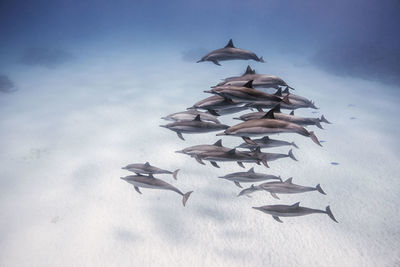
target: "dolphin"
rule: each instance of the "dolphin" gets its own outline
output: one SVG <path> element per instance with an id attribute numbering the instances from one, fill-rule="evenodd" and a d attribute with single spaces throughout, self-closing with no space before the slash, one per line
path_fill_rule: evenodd
<path id="1" fill-rule="evenodd" d="M 304 103 L 304 102 L 292 99 L 289 98 L 289 100 L 290 104 L 284 103 L 285 102 L 267 101 L 256 101 L 249 103 L 245 104 L 246 107 L 251 108 L 261 109 L 265 108 L 266 109 L 270 109 L 274 107 L 279 103 L 281 105 L 281 109 L 295 110 L 301 108 L 307 108 L 318 109 L 313 102 L 309 103 Z"/>
<path id="2" fill-rule="evenodd" d="M 222 143 L 222 139 L 220 139 L 212 145 L 199 145 L 188 147 L 184 149 L 179 151 L 174 151 L 177 153 L 187 154 L 188 155 L 195 158 L 200 164 L 205 165 L 205 164 L 198 155 L 204 152 L 217 151 L 227 152 L 232 149 L 223 146 Z"/>
<path id="3" fill-rule="evenodd" d="M 184 207 L 190 195 L 193 191 L 190 191 L 184 194 L 178 189 L 170 184 L 163 181 L 154 177 L 153 177 L 151 173 L 149 176 L 137 175 L 132 175 L 120 178 L 133 185 L 135 189 L 138 193 L 142 194 L 140 190 L 139 189 L 140 187 L 145 188 L 168 190 L 173 191 L 183 196 L 182 202 Z"/>
<path id="4" fill-rule="evenodd" d="M 217 134 L 217 136 L 227 135 L 238 136 L 242 137 L 244 141 L 250 144 L 256 145 L 256 143 L 249 138 L 250 136 L 267 135 L 283 133 L 296 133 L 311 138 L 313 142 L 321 146 L 322 146 L 319 142 L 313 131 L 308 131 L 303 127 L 294 123 L 289 122 L 275 119 L 274 113 L 270 111 L 261 119 L 249 120 L 230 127 L 228 128 L 222 133 Z"/>
<path id="5" fill-rule="evenodd" d="M 268 148 L 284 146 L 292 146 L 296 148 L 298 148 L 298 147 L 294 142 L 290 142 L 273 139 L 272 139 L 267 136 L 262 137 L 264 138 L 258 139 L 253 139 L 252 141 L 256 143 L 256 145 L 252 144 L 249 144 L 245 142 L 236 147 L 237 148 L 255 149 L 257 146 L 261 148 Z"/>
<path id="6" fill-rule="evenodd" d="M 272 179 L 276 179 L 282 181 L 280 177 L 273 175 L 269 175 L 261 173 L 257 173 L 254 171 L 254 167 L 253 167 L 246 172 L 240 172 L 232 173 L 224 176 L 220 176 L 217 178 L 220 178 L 232 181 L 239 187 L 242 188 L 242 187 L 239 182 L 256 182 L 268 180 Z"/>
<path id="7" fill-rule="evenodd" d="M 305 126 L 314 125 L 321 129 L 323 129 L 320 123 L 320 122 L 325 121 L 323 122 L 327 121 L 322 114 L 321 118 L 311 118 L 305 117 L 295 116 L 293 111 L 289 114 L 282 113 L 280 108 L 280 104 L 278 104 L 271 110 L 274 114 L 275 119 L 282 120 L 298 124 L 299 125 Z M 259 119 L 263 117 L 267 114 L 267 112 L 263 112 L 262 109 L 258 109 L 261 111 L 257 112 L 249 113 L 242 115 L 237 118 L 233 118 L 236 119 L 246 121 L 255 119 Z"/>
<path id="8" fill-rule="evenodd" d="M 254 53 L 250 51 L 239 48 L 236 48 L 233 43 L 232 39 L 230 39 L 227 45 L 223 48 L 215 50 L 207 54 L 198 61 L 197 62 L 197 63 L 206 61 L 210 61 L 214 63 L 215 64 L 220 66 L 219 61 L 234 60 L 249 60 L 251 59 L 260 62 L 264 62 L 263 58 L 261 56 L 260 58 Z"/>
<path id="9" fill-rule="evenodd" d="M 289 150 L 288 154 L 276 153 L 267 153 L 261 152 L 260 147 L 256 147 L 256 149 L 248 154 L 252 155 L 256 158 L 263 159 L 267 162 L 274 161 L 278 159 L 289 157 L 293 160 L 296 161 L 298 161 L 297 160 L 293 154 L 292 149 Z"/>
<path id="10" fill-rule="evenodd" d="M 289 87 L 286 87 L 286 89 L 282 91 L 282 90 L 280 87 L 274 95 L 278 96 L 279 97 L 283 97 L 288 96 L 289 100 L 302 105 L 313 108 L 316 108 L 313 101 L 310 100 L 305 97 L 299 95 L 293 94 L 289 92 Z"/>
<path id="11" fill-rule="evenodd" d="M 162 119 L 170 121 L 188 121 L 192 120 L 198 115 L 200 115 L 200 119 L 204 121 L 208 121 L 216 123 L 220 123 L 216 116 L 212 114 L 209 112 L 203 112 L 196 110 L 191 110 L 193 109 L 174 113 L 161 118 Z"/>
<path id="12" fill-rule="evenodd" d="M 324 213 L 328 215 L 333 221 L 338 222 L 333 215 L 331 211 L 329 206 L 327 206 L 325 211 L 323 210 L 313 209 L 299 206 L 300 202 L 298 202 L 292 205 L 269 205 L 258 207 L 253 207 L 253 209 L 257 209 L 267 214 L 273 215 L 271 216 L 277 221 L 281 223 L 283 223 L 282 222 L 279 217 L 287 217 L 302 216 L 311 214 L 316 213 Z"/>
<path id="13" fill-rule="evenodd" d="M 251 80 L 241 87 L 231 86 L 219 86 L 203 92 L 215 94 L 223 97 L 248 103 L 251 103 L 255 101 L 266 101 L 283 102 L 287 104 L 290 104 L 288 97 L 283 98 L 257 90 L 252 86 L 253 80 Z"/>
<path id="14" fill-rule="evenodd" d="M 272 182 L 264 183 L 259 185 L 261 189 L 262 189 L 269 192 L 274 198 L 278 199 L 280 198 L 276 195 L 279 194 L 293 194 L 306 192 L 313 191 L 317 191 L 321 193 L 322 194 L 326 195 L 326 194 L 322 189 L 319 183 L 316 187 L 309 187 L 298 185 L 292 183 L 292 177 L 285 180 L 287 181 L 281 182 Z"/>
<path id="15" fill-rule="evenodd" d="M 205 160 L 210 162 L 214 167 L 219 168 L 218 164 L 215 162 L 224 162 L 235 161 L 240 167 L 244 168 L 243 162 L 251 162 L 259 164 L 260 164 L 261 161 L 267 168 L 268 164 L 265 158 L 261 159 L 254 156 L 247 152 L 237 151 L 235 150 L 237 149 L 232 149 L 228 151 L 211 151 L 203 152 L 197 155 L 199 159 Z"/>
<path id="16" fill-rule="evenodd" d="M 258 191 L 262 191 L 263 190 L 260 186 L 256 186 L 253 184 L 248 188 L 246 188 L 239 192 L 238 197 L 244 195 L 248 196 L 253 193 Z"/>
<path id="17" fill-rule="evenodd" d="M 279 77 L 271 75 L 263 74 L 257 74 L 249 65 L 244 74 L 240 76 L 229 77 L 225 79 L 216 86 L 226 85 L 227 86 L 242 86 L 248 82 L 248 81 L 253 80 L 253 86 L 256 88 L 273 88 L 277 89 L 285 86 L 289 88 L 294 90 L 294 88 L 290 87 L 284 80 Z"/>
<path id="18" fill-rule="evenodd" d="M 221 110 L 225 109 L 239 106 L 245 103 L 239 101 L 233 100 L 229 98 L 222 97 L 218 95 L 214 95 L 212 96 L 197 102 L 193 106 L 188 108 L 188 110 L 191 109 L 199 109 L 208 110 L 211 114 L 216 115 L 214 110 Z"/>
<path id="19" fill-rule="evenodd" d="M 192 134 L 193 133 L 203 133 L 215 131 L 228 128 L 230 126 L 223 124 L 218 124 L 209 122 L 205 122 L 200 119 L 200 115 L 198 115 L 191 121 L 181 121 L 175 122 L 165 125 L 160 125 L 160 127 L 162 127 L 175 131 L 180 139 L 185 140 L 183 137 L 182 133 Z"/>
<path id="20" fill-rule="evenodd" d="M 141 174 L 172 174 L 174 179 L 177 180 L 177 176 L 179 169 L 176 170 L 172 172 L 170 171 L 161 169 L 150 165 L 149 162 L 144 163 L 146 164 L 136 163 L 130 164 L 121 168 L 135 173 L 138 175 Z"/>

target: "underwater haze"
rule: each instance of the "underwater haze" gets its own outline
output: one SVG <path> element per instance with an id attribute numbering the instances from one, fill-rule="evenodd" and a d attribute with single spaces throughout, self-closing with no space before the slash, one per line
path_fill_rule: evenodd
<path id="1" fill-rule="evenodd" d="M 20 1 L 2 0 L 0 7 L 0 266 L 350 266 L 400 266 L 400 217 L 396 210 L 400 204 L 400 142 L 400 107 L 400 2 L 396 0 L 304 1 L 231 1 L 227 0 L 203 1 L 77 1 Z M 306 117 L 325 117 L 333 124 L 323 124 L 324 130 L 310 126 L 322 143 L 322 148 L 303 136 L 284 134 L 272 137 L 296 143 L 299 149 L 292 148 L 298 162 L 287 158 L 268 163 L 271 167 L 246 163 L 243 170 L 235 162 L 218 163 L 221 168 L 200 165 L 195 159 L 174 152 L 189 146 L 214 143 L 221 138 L 214 133 L 184 135 L 184 142 L 175 133 L 158 126 L 166 123 L 161 117 L 183 110 L 209 95 L 203 92 L 227 77 L 242 75 L 248 65 L 260 73 L 279 76 L 296 90 L 291 92 L 311 99 L 319 109 L 297 109 L 294 114 Z M 238 197 L 240 190 L 234 183 L 216 177 L 247 170 L 254 166 L 256 171 L 293 179 L 298 184 L 312 186 L 320 184 L 327 196 L 317 192 L 281 195 L 279 200 L 264 192 Z M 170 175 L 156 176 L 185 192 L 194 191 L 183 208 L 181 196 L 173 192 L 145 189 L 139 194 L 120 177 L 134 174 L 120 168 L 134 162 L 148 163 L 169 170 L 180 169 L 177 181 Z M 297 217 L 281 217 L 283 224 L 251 207 L 267 205 L 291 205 L 297 202 L 303 206 L 324 210 L 328 204 L 339 224 L 324 214 Z M 195 63 L 206 53 L 225 46 L 230 38 L 237 47 L 253 51 L 264 58 L 265 63 L 241 60 L 220 62 L 222 66 L 207 62 Z M 223 146 L 234 147 L 243 142 L 239 137 L 223 136 Z M 231 126 L 240 122 L 231 118 L 247 113 L 217 117 L 223 123 Z M 290 147 L 277 147 L 267 151 L 286 154 Z"/>

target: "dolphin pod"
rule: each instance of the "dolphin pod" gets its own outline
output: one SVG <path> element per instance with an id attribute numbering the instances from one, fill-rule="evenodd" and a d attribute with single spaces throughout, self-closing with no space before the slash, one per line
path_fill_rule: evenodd
<path id="1" fill-rule="evenodd" d="M 217 65 L 221 66 L 219 62 L 219 61 L 236 60 L 254 60 L 260 62 L 264 62 L 263 58 L 258 56 L 254 53 L 250 51 L 239 48 L 236 48 L 233 43 L 232 39 L 230 39 L 226 46 L 223 48 L 217 49 L 207 54 L 199 60 L 198 59 L 197 63 L 206 61 L 210 61 Z"/>
<path id="2" fill-rule="evenodd" d="M 199 164 L 206 165 L 207 160 L 214 168 L 221 168 L 219 164 L 223 162 L 236 162 L 240 167 L 245 168 L 244 163 L 263 165 L 269 168 L 270 162 L 287 157 L 296 162 L 292 147 L 299 148 L 294 142 L 272 139 L 268 136 L 283 133 L 308 137 L 317 145 L 321 145 L 314 131 L 309 131 L 304 127 L 315 126 L 322 129 L 321 123 L 331 124 L 323 115 L 319 118 L 294 116 L 294 110 L 307 108 L 318 109 L 314 102 L 303 96 L 291 93 L 290 89 L 294 90 L 286 81 L 275 75 L 257 73 L 248 65 L 246 70 L 242 75 L 229 77 L 204 92 L 214 94 L 197 102 L 184 111 L 173 113 L 161 118 L 171 122 L 160 126 L 175 132 L 180 139 L 184 140 L 183 134 L 194 134 L 221 131 L 216 136 L 232 136 L 241 137 L 245 142 L 232 147 L 223 146 L 221 138 L 214 143 L 196 144 L 174 152 L 187 155 L 195 159 Z M 232 182 L 238 187 L 242 188 L 238 196 L 247 195 L 261 191 L 266 192 L 276 199 L 280 200 L 278 195 L 291 194 L 297 194 L 314 191 L 326 195 L 319 184 L 314 187 L 294 184 L 291 177 L 283 182 L 281 177 L 263 172 L 257 172 L 252 165 L 248 171 L 236 172 L 217 176 L 218 178 Z M 184 207 L 192 191 L 184 193 L 174 186 L 153 176 L 157 174 L 171 174 L 175 179 L 179 170 L 173 172 L 155 167 L 146 162 L 145 164 L 130 164 L 123 168 L 136 174 L 120 178 L 134 186 L 135 190 L 141 194 L 140 188 L 148 188 L 172 191 L 182 196 L 182 200 Z M 301 207 L 298 202 L 292 205 L 266 205 L 254 208 L 272 216 L 276 221 L 281 222 L 280 217 L 300 216 L 317 213 L 327 214 L 333 221 L 338 222 L 333 215 L 329 206 L 324 210 Z M 210 61 L 217 65 L 226 60 L 254 60 L 258 62 L 264 62 L 263 58 L 250 51 L 234 47 L 231 39 L 224 48 L 214 50 L 203 57 L 197 62 Z M 243 121 L 235 125 L 224 124 L 224 116 L 244 112 L 233 118 Z M 285 146 L 289 146 L 287 153 L 264 151 L 273 148 L 281 148 Z M 288 168 L 291 160 L 279 160 Z M 241 183 L 252 183 L 250 187 L 243 189 Z M 291 110 L 290 114 L 283 113 L 281 109 Z M 259 135 L 260 139 L 251 139 Z M 263 109 L 270 109 L 267 113 Z"/>

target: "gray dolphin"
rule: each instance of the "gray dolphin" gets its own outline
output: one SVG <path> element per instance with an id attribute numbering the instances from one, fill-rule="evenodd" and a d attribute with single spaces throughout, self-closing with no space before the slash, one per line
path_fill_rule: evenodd
<path id="1" fill-rule="evenodd" d="M 181 121 L 175 122 L 165 125 L 160 125 L 160 127 L 163 127 L 171 130 L 177 133 L 177 134 L 180 139 L 185 140 L 183 137 L 182 133 L 190 134 L 197 133 L 203 133 L 221 130 L 221 129 L 225 129 L 229 127 L 228 125 L 212 123 L 203 121 L 200 119 L 200 115 L 197 115 L 194 120 L 190 121 Z"/>
<path id="2" fill-rule="evenodd" d="M 248 82 L 248 81 L 253 80 L 253 86 L 256 88 L 275 88 L 277 89 L 281 87 L 279 86 L 287 86 L 288 88 L 295 89 L 291 87 L 284 81 L 284 80 L 279 77 L 271 75 L 263 74 L 258 74 L 249 66 L 248 66 L 244 74 L 240 76 L 236 76 L 227 78 L 222 82 L 216 85 L 219 86 L 225 85 L 236 86 L 242 86 Z"/>
<path id="3" fill-rule="evenodd" d="M 313 209 L 299 206 L 300 202 L 298 202 L 292 205 L 269 205 L 258 207 L 253 207 L 253 208 L 261 211 L 267 214 L 270 214 L 277 221 L 281 223 L 283 223 L 282 222 L 279 217 L 287 217 L 302 216 L 317 213 L 324 213 L 328 215 L 333 221 L 337 222 L 331 211 L 329 206 L 327 206 L 325 211 L 323 210 Z"/>
<path id="4" fill-rule="evenodd" d="M 313 191 L 317 191 L 321 193 L 322 194 L 326 195 L 326 194 L 322 189 L 319 183 L 316 187 L 309 187 L 298 185 L 292 183 L 292 178 L 288 178 L 286 181 L 282 182 L 272 182 L 264 183 L 259 185 L 261 189 L 262 189 L 269 192 L 274 198 L 278 199 L 280 198 L 276 195 L 279 194 L 293 194 L 306 192 Z"/>
<path id="5" fill-rule="evenodd" d="M 280 104 L 278 104 L 271 110 L 274 114 L 275 119 L 282 120 L 298 124 L 299 125 L 305 126 L 314 125 L 321 129 L 323 129 L 320 123 L 321 122 L 328 122 L 322 114 L 321 118 L 311 118 L 305 117 L 295 116 L 293 111 L 289 114 L 282 113 L 280 108 Z M 250 120 L 263 118 L 268 113 L 266 112 L 261 111 L 263 109 L 259 109 L 260 111 L 258 112 L 249 113 L 242 115 L 237 118 L 233 118 L 236 119 L 246 121 Z"/>
<path id="6" fill-rule="evenodd" d="M 298 161 L 297 160 L 293 154 L 292 149 L 289 150 L 288 154 L 276 153 L 267 153 L 261 152 L 260 147 L 257 147 L 251 152 L 248 153 L 256 158 L 265 160 L 267 162 L 274 161 L 278 159 L 289 157 L 293 160 L 296 161 Z"/>
<path id="7" fill-rule="evenodd" d="M 267 101 L 256 101 L 249 103 L 245 104 L 248 108 L 252 108 L 261 109 L 265 108 L 266 109 L 270 109 L 274 107 L 279 103 L 281 105 L 281 109 L 295 110 L 301 108 L 307 108 L 318 109 L 313 102 L 309 103 L 305 103 L 301 101 L 296 100 L 289 97 L 289 100 L 290 104 L 284 103 L 285 102 Z"/>
<path id="8" fill-rule="evenodd" d="M 183 196 L 183 205 L 184 207 L 190 195 L 193 191 L 190 191 L 184 194 L 180 190 L 168 183 L 162 180 L 158 179 L 154 177 L 150 174 L 149 176 L 137 175 L 132 175 L 120 178 L 122 179 L 129 183 L 133 185 L 135 189 L 138 193 L 142 194 L 140 190 L 139 189 L 140 187 L 145 188 L 157 189 L 168 190 L 173 191 Z"/>
<path id="9" fill-rule="evenodd" d="M 243 162 L 250 162 L 260 164 L 261 161 L 268 168 L 268 164 L 265 158 L 258 158 L 251 154 L 247 152 L 237 151 L 236 149 L 232 149 L 228 151 L 212 151 L 202 152 L 196 156 L 202 160 L 204 160 L 209 161 L 213 166 L 219 168 L 218 164 L 215 162 L 229 162 L 233 161 L 237 163 L 240 167 L 244 168 Z"/>
<path id="10" fill-rule="evenodd" d="M 227 152 L 232 149 L 230 148 L 225 147 L 222 145 L 222 141 L 221 139 L 212 145 L 199 145 L 188 147 L 184 149 L 179 151 L 175 151 L 176 153 L 180 153 L 190 155 L 190 156 L 195 158 L 200 164 L 205 165 L 205 164 L 198 155 L 204 152 L 217 151 Z"/>
<path id="11" fill-rule="evenodd" d="M 244 102 L 251 103 L 255 101 L 266 101 L 283 102 L 287 104 L 290 104 L 288 96 L 284 97 L 285 98 L 280 97 L 260 91 L 256 89 L 252 86 L 253 80 L 251 80 L 241 87 L 231 86 L 219 86 L 203 92 L 215 94 L 227 98 Z"/>
<path id="12" fill-rule="evenodd" d="M 253 193 L 258 191 L 262 191 L 263 190 L 260 186 L 256 186 L 253 184 L 248 188 L 246 188 L 239 192 L 238 197 L 244 195 L 248 196 Z"/>
<path id="13" fill-rule="evenodd" d="M 176 180 L 179 169 L 176 170 L 172 172 L 167 170 L 161 169 L 150 165 L 149 162 L 144 163 L 146 164 L 138 163 L 134 163 L 121 168 L 132 172 L 133 172 L 139 175 L 140 174 L 172 174 L 173 178 Z"/>
<path id="14" fill-rule="evenodd" d="M 188 121 L 192 120 L 198 115 L 200 115 L 200 119 L 204 121 L 210 121 L 216 123 L 220 123 L 216 116 L 212 114 L 209 112 L 203 112 L 196 110 L 192 109 L 184 111 L 173 113 L 161 118 L 162 119 L 170 121 Z"/>
<path id="15" fill-rule="evenodd" d="M 214 110 L 217 114 L 221 116 L 226 115 L 237 113 L 248 109 L 248 107 L 244 106 L 236 106 L 232 107 L 228 107 L 223 109 L 218 109 Z"/>
<path id="16" fill-rule="evenodd" d="M 272 139 L 267 136 L 262 137 L 264 138 L 258 139 L 252 139 L 253 142 L 257 144 L 253 145 L 255 144 L 249 144 L 245 142 L 236 147 L 237 148 L 255 149 L 257 147 L 264 148 L 268 148 L 284 146 L 295 146 L 293 147 L 297 148 L 299 147 L 293 142 L 289 142 L 280 140 Z"/>
<path id="17" fill-rule="evenodd" d="M 286 89 L 282 91 L 282 90 L 280 87 L 274 95 L 281 97 L 289 96 L 288 97 L 291 102 L 297 103 L 301 105 L 301 104 L 305 106 L 317 109 L 315 106 L 314 102 L 310 100 L 305 97 L 299 95 L 293 94 L 289 92 L 289 87 L 286 87 Z"/>
<path id="18" fill-rule="evenodd" d="M 208 110 L 211 114 L 216 115 L 214 110 L 221 110 L 225 109 L 239 106 L 244 104 L 243 102 L 234 100 L 217 95 L 212 96 L 199 101 L 192 106 L 187 109 L 199 109 Z"/>
<path id="19" fill-rule="evenodd" d="M 256 143 L 252 141 L 249 137 L 251 136 L 268 135 L 282 133 L 296 133 L 311 138 L 313 142 L 321 146 L 322 146 L 319 142 L 313 131 L 308 131 L 303 127 L 294 123 L 289 122 L 275 119 L 273 112 L 268 112 L 264 118 L 246 121 L 230 127 L 228 128 L 222 133 L 217 134 L 217 136 L 226 135 L 239 136 L 243 138 L 245 142 L 255 145 Z"/>
<path id="20" fill-rule="evenodd" d="M 236 48 L 233 43 L 232 39 L 230 39 L 227 45 L 223 48 L 215 50 L 207 54 L 198 61 L 197 62 L 197 63 L 205 61 L 210 61 L 214 63 L 215 64 L 220 66 L 219 61 L 234 60 L 249 60 L 251 59 L 260 62 L 264 62 L 263 58 L 261 56 L 260 58 L 254 53 L 250 51 L 239 48 Z"/>
<path id="21" fill-rule="evenodd" d="M 217 178 L 220 178 L 232 181 L 239 187 L 242 188 L 242 187 L 239 182 L 256 182 L 268 180 L 272 179 L 276 179 L 282 181 L 280 177 L 273 175 L 269 175 L 261 173 L 257 173 L 254 171 L 254 167 L 253 167 L 246 172 L 239 172 L 228 174 L 224 176 L 220 176 Z"/>

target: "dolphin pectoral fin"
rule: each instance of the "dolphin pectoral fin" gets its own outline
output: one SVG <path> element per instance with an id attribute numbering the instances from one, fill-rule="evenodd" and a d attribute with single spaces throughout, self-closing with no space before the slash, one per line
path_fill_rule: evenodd
<path id="1" fill-rule="evenodd" d="M 240 167 L 245 168 L 245 167 L 242 162 L 237 162 L 237 163 Z"/>
<path id="2" fill-rule="evenodd" d="M 174 179 L 177 180 L 177 175 L 180 169 L 178 169 L 174 171 L 173 174 L 172 174 Z"/>
<path id="3" fill-rule="evenodd" d="M 235 181 L 234 180 L 235 185 L 241 188 L 243 188 L 240 184 L 239 182 Z"/>
<path id="4" fill-rule="evenodd" d="M 188 199 L 193 191 L 190 191 L 184 194 L 183 193 L 183 198 L 182 201 L 184 207 Z"/>
<path id="5" fill-rule="evenodd" d="M 278 222 L 283 223 L 282 219 L 281 221 L 280 218 L 278 216 L 271 216 Z"/>
<path id="6" fill-rule="evenodd" d="M 270 193 L 272 196 L 273 197 L 276 199 L 281 199 L 275 194 L 277 193 L 270 192 Z"/>
<path id="7" fill-rule="evenodd" d="M 221 66 L 221 64 L 216 60 L 211 60 L 213 63 L 219 66 Z"/>
<path id="8" fill-rule="evenodd" d="M 216 162 L 212 161 L 209 162 L 213 165 L 211 166 L 213 166 L 217 168 L 221 168 L 220 167 Z"/>
<path id="9" fill-rule="evenodd" d="M 196 155 L 195 157 L 194 155 L 194 157 L 198 163 L 202 164 L 200 165 L 205 165 L 205 164 L 200 157 Z"/>
<path id="10" fill-rule="evenodd" d="M 310 138 L 311 138 L 313 142 L 322 147 L 322 146 L 318 140 L 318 139 L 312 130 L 311 132 L 310 130 L 309 135 L 310 133 Z"/>
<path id="11" fill-rule="evenodd" d="M 142 194 L 138 187 L 136 186 L 134 186 L 134 189 L 140 194 Z"/>
<path id="12" fill-rule="evenodd" d="M 253 145 L 257 145 L 257 143 L 252 140 L 250 140 L 252 139 L 246 136 L 242 137 L 242 139 L 247 143 Z"/>
<path id="13" fill-rule="evenodd" d="M 184 140 L 185 142 L 185 140 L 181 132 L 176 132 L 178 137 L 182 140 Z"/>
<path id="14" fill-rule="evenodd" d="M 265 167 L 269 168 L 269 166 L 266 159 L 263 159 L 262 162 Z"/>

